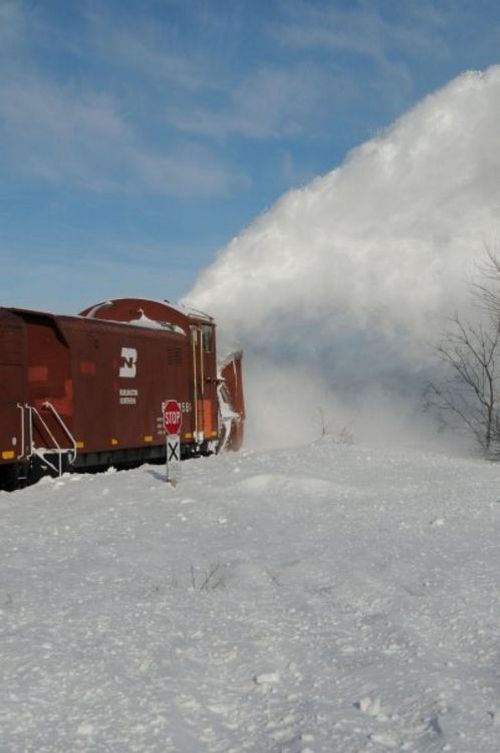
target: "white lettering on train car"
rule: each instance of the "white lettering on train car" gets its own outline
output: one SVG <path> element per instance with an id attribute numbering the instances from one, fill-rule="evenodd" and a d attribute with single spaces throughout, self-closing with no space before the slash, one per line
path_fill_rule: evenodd
<path id="1" fill-rule="evenodd" d="M 119 393 L 120 397 L 120 405 L 135 405 L 137 401 L 138 394 L 139 394 L 137 389 L 120 389 Z"/>
<path id="2" fill-rule="evenodd" d="M 122 347 L 121 352 L 122 364 L 119 371 L 119 377 L 132 378 L 136 377 L 138 355 L 137 350 L 134 348 Z"/>

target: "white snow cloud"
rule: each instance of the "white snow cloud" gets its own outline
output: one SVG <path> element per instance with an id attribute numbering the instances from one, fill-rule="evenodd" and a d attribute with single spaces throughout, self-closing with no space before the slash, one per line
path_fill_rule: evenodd
<path id="1" fill-rule="evenodd" d="M 467 304 L 468 284 L 484 242 L 494 242 L 500 235 L 500 67 L 493 67 L 482 73 L 466 73 L 423 101 L 376 138 L 355 149 L 340 168 L 287 195 L 223 249 L 212 266 L 202 273 L 188 300 L 217 316 L 225 341 L 239 339 L 251 360 L 254 354 L 263 354 L 273 362 L 293 361 L 308 366 L 314 375 L 344 393 L 369 388 L 380 381 L 410 392 L 430 364 L 429 341 L 438 335 L 446 315 Z M 286 403 L 286 380 L 282 380 Z"/>

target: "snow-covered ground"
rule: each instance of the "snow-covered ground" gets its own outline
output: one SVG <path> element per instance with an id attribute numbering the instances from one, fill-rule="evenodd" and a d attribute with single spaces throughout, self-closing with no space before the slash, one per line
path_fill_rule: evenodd
<path id="1" fill-rule="evenodd" d="M 129 472 L 67 477 L 12 494 L 0 494 L 1 535 L 0 606 L 0 750 L 4 753 L 125 753 L 286 752 L 439 751 L 497 753 L 500 748 L 500 466 L 431 451 L 345 446 L 326 438 L 302 448 L 247 452 L 183 463 L 181 483 L 174 489 L 166 484 L 162 467 L 148 466 Z"/>

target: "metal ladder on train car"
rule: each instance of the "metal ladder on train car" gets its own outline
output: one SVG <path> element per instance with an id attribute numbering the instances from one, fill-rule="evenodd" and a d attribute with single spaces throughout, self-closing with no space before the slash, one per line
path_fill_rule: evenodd
<path id="1" fill-rule="evenodd" d="M 77 448 L 76 441 L 67 426 L 58 412 L 50 402 L 46 401 L 41 406 L 50 412 L 68 440 L 71 446 L 61 447 L 46 421 L 35 406 L 26 403 L 17 405 L 21 412 L 21 439 L 22 453 L 18 456 L 18 460 L 24 459 L 30 460 L 35 456 L 59 476 L 63 474 L 63 458 L 66 457 L 69 465 L 74 464 L 77 454 Z M 36 447 L 34 440 L 34 432 L 35 428 L 49 440 L 50 447 Z M 57 456 L 57 464 L 49 460 L 49 456 Z M 27 416 L 27 427 L 26 424 L 26 414 Z"/>

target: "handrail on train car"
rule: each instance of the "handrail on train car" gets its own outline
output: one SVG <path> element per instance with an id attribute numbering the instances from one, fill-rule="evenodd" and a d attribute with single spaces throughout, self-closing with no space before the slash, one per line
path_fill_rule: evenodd
<path id="1" fill-rule="evenodd" d="M 43 407 L 48 408 L 54 416 L 70 441 L 73 445 L 71 449 L 66 451 L 73 453 L 71 458 L 68 458 L 71 465 L 76 460 L 77 454 L 77 444 L 75 439 L 60 415 L 53 405 L 50 402 L 46 401 L 43 403 Z"/>
<path id="2" fill-rule="evenodd" d="M 21 425 L 22 453 L 17 457 L 18 461 L 24 457 L 31 458 L 34 454 L 38 457 L 56 472 L 60 477 L 62 474 L 62 455 L 67 453 L 69 463 L 72 465 L 75 461 L 77 454 L 77 448 L 76 441 L 65 423 L 56 409 L 49 401 L 43 402 L 43 407 L 49 410 L 63 431 L 72 444 L 72 448 L 62 448 L 37 408 L 27 403 L 24 406 L 18 403 L 17 407 L 21 410 Z M 33 415 L 37 418 L 42 426 L 53 445 L 52 449 L 39 448 L 35 447 L 33 437 Z M 28 421 L 29 439 L 29 454 L 26 456 L 25 437 L 25 426 L 24 411 L 27 410 L 29 417 Z M 58 468 L 45 456 L 51 452 L 58 454 Z"/>
<path id="3" fill-rule="evenodd" d="M 17 461 L 23 458 L 25 454 L 25 428 L 24 413 L 25 407 L 18 403 L 17 406 L 21 412 L 21 453 L 17 455 Z"/>

